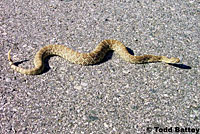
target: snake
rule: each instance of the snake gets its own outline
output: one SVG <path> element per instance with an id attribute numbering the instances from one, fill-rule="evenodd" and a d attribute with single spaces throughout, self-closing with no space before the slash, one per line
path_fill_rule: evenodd
<path id="1" fill-rule="evenodd" d="M 146 63 L 159 62 L 170 63 L 172 64 L 180 62 L 180 60 L 181 59 L 172 57 L 173 58 L 168 58 L 165 56 L 145 55 L 139 56 L 135 56 L 129 53 L 126 47 L 120 41 L 111 39 L 106 39 L 108 40 L 104 40 L 97 45 L 94 50 L 88 53 L 80 53 L 64 45 L 59 45 L 55 44 L 51 45 L 47 45 L 41 48 L 36 54 L 34 58 L 34 63 L 35 67 L 30 69 L 21 68 L 14 64 L 14 63 L 10 55 L 11 52 L 11 48 L 8 52 L 8 59 L 10 67 L 14 70 L 22 74 L 33 75 L 41 74 L 43 72 L 44 68 L 44 60 L 47 56 L 56 55 L 61 57 L 67 60 L 72 63 L 86 66 L 89 65 L 93 65 L 99 63 L 104 58 L 108 51 L 112 50 L 118 54 L 124 60 L 130 63 L 135 64 L 142 64 Z"/>

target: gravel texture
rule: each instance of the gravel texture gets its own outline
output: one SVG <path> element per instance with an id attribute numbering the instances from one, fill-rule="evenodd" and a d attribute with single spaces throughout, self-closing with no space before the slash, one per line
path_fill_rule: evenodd
<path id="1" fill-rule="evenodd" d="M 152 127 L 152 133 L 159 133 L 167 128 L 169 133 L 171 126 L 175 134 L 175 126 L 189 133 L 193 133 L 192 129 L 200 129 L 200 71 L 199 67 L 200 63 L 200 44 L 199 40 L 200 34 L 200 4 L 199 0 L 114 0 L 102 0 L 96 1 L 84 0 L 0 0 L 0 58 L 1 62 L 0 69 L 0 134 L 12 134 L 16 133 L 23 134 L 29 133 L 42 134 L 64 133 L 68 134 L 120 134 L 149 133 Z M 11 54 L 15 62 L 20 62 L 19 66 L 28 68 L 33 66 L 33 59 L 36 52 L 42 47 L 48 44 L 63 44 L 80 52 L 88 52 L 95 48 L 96 45 L 104 39 L 116 39 L 122 42 L 137 55 L 150 54 L 181 58 L 181 63 L 176 65 L 170 65 L 161 63 L 141 64 L 130 64 L 120 59 L 118 55 L 114 53 L 110 53 L 106 56 L 105 61 L 100 64 L 92 66 L 85 66 L 75 65 L 55 56 L 48 59 L 48 70 L 40 75 L 33 76 L 23 75 L 13 71 L 9 66 L 7 58 L 7 53 L 10 48 L 13 49 Z"/>

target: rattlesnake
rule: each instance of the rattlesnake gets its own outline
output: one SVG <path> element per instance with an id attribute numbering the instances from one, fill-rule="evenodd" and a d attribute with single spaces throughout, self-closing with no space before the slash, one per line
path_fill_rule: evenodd
<path id="1" fill-rule="evenodd" d="M 125 46 L 119 41 L 115 40 L 104 40 L 96 46 L 96 47 L 92 52 L 88 53 L 80 53 L 73 50 L 63 45 L 49 45 L 45 46 L 39 50 L 36 54 L 34 59 L 34 63 L 35 67 L 31 69 L 26 69 L 16 66 L 13 62 L 10 55 L 11 49 L 9 50 L 8 55 L 9 65 L 10 63 L 11 68 L 20 73 L 25 74 L 34 75 L 39 74 L 43 71 L 44 67 L 43 61 L 47 56 L 52 55 L 57 55 L 64 58 L 73 63 L 83 65 L 91 65 L 99 62 L 103 59 L 105 55 L 109 50 L 113 50 L 119 54 L 121 58 L 130 63 L 144 63 L 157 62 L 174 63 L 178 63 L 180 60 L 177 58 L 168 58 L 164 56 L 145 55 L 141 56 L 134 56 L 130 54 L 129 53 Z"/>

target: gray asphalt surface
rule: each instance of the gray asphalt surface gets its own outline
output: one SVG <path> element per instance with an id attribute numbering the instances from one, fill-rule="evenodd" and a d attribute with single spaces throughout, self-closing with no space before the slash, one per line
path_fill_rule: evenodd
<path id="1" fill-rule="evenodd" d="M 0 68 L 0 134 L 27 134 L 31 133 L 40 134 L 58 134 L 62 133 L 71 134 L 122 134 L 145 133 L 175 133 L 181 132 L 197 133 L 200 128 L 200 72 L 199 65 L 200 45 L 199 41 L 200 33 L 200 4 L 199 0 L 178 0 L 174 1 L 142 0 L 106 0 L 93 1 L 87 0 L 18 0 L 13 2 L 13 0 L 2 0 L 0 3 L 0 57 L 1 61 Z M 92 66 L 82 66 L 72 64 L 59 57 L 52 57 L 48 59 L 47 71 L 40 75 L 33 76 L 23 75 L 13 71 L 8 64 L 7 55 L 8 50 L 12 48 L 12 57 L 15 62 L 21 62 L 20 67 L 29 68 L 33 67 L 33 59 L 36 52 L 42 47 L 49 44 L 62 44 L 81 52 L 88 52 L 94 49 L 96 45 L 104 39 L 116 39 L 122 42 L 133 51 L 135 55 L 151 54 L 172 57 L 177 57 L 181 59 L 180 64 L 170 65 L 161 63 L 141 64 L 130 64 L 124 61 L 115 53 L 110 53 L 106 56 L 105 61 L 100 64 Z"/>

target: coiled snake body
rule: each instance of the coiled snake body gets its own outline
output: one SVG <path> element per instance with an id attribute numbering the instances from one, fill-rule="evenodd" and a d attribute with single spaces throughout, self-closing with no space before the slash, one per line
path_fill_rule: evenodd
<path id="1" fill-rule="evenodd" d="M 8 55 L 9 65 L 10 63 L 11 68 L 20 73 L 25 74 L 34 75 L 39 74 L 43 71 L 44 67 L 44 66 L 43 62 L 46 57 L 50 55 L 57 55 L 64 58 L 73 63 L 83 65 L 89 65 L 97 63 L 101 61 L 109 50 L 113 50 L 119 54 L 121 58 L 130 63 L 136 63 L 134 64 L 141 63 L 159 62 L 172 63 L 178 63 L 180 60 L 177 58 L 168 58 L 164 56 L 145 55 L 141 56 L 134 56 L 130 54 L 129 53 L 126 48 L 120 41 L 114 40 L 104 40 L 96 46 L 96 47 L 92 52 L 88 53 L 80 53 L 73 50 L 63 45 L 49 45 L 45 46 L 39 50 L 36 54 L 34 59 L 34 63 L 35 67 L 31 69 L 26 69 L 16 66 L 13 62 L 10 55 L 11 49 L 9 50 Z"/>

